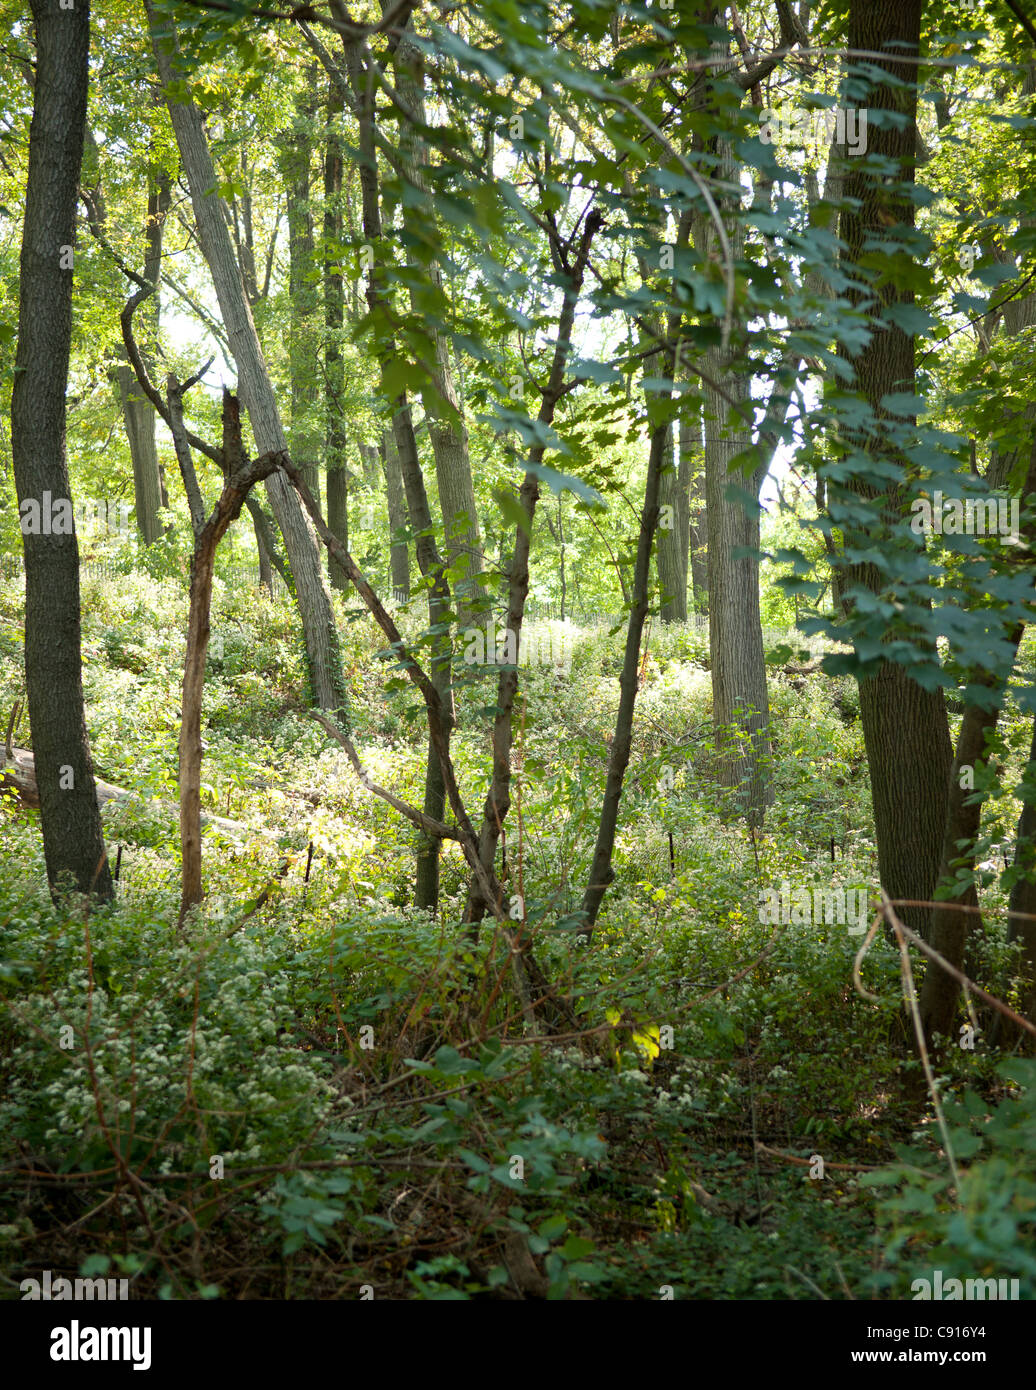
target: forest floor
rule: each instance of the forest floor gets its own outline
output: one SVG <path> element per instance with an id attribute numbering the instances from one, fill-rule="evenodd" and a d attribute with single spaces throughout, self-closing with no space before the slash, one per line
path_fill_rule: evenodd
<path id="1" fill-rule="evenodd" d="M 37 815 L 8 797 L 0 808 L 0 1298 L 40 1272 L 130 1277 L 136 1297 L 240 1298 L 863 1299 L 907 1296 L 915 1278 L 1017 1276 L 1025 1298 L 1036 1295 L 1035 1064 L 997 1054 L 980 1031 L 938 1058 L 939 1089 L 962 1182 L 957 1192 L 904 1010 L 898 951 L 879 932 L 861 968 L 871 1001 L 852 985 L 861 936 L 846 923 L 760 921 L 764 889 L 876 889 L 869 792 L 855 686 L 847 679 L 772 671 L 775 807 L 752 838 L 715 785 L 706 636 L 690 626 L 651 631 L 611 887 L 592 944 L 578 945 L 573 928 L 590 860 L 617 697 L 622 634 L 570 632 L 569 667 L 525 670 L 506 864 L 541 967 L 579 1022 L 565 1037 L 529 1037 L 511 985 L 508 952 L 491 926 L 474 942 L 461 930 L 465 868 L 453 845 L 444 852 L 439 916 L 409 906 L 416 839 L 411 827 L 361 786 L 340 749 L 304 714 L 305 678 L 291 607 L 217 582 L 205 714 L 204 809 L 267 834 L 205 831 L 205 907 L 178 932 L 177 744 L 186 606 L 180 583 L 129 573 L 117 582 L 84 582 L 84 684 L 97 775 L 138 795 L 104 808 L 109 855 L 121 852 L 118 903 L 106 908 L 54 907 L 46 890 Z M 355 742 L 373 779 L 420 805 L 426 742 L 411 691 L 388 691 L 374 626 L 348 605 L 339 608 Z M 457 771 L 468 806 L 479 811 L 487 789 L 489 680 L 468 670 L 458 694 Z M 984 986 L 1011 998 L 1002 897 L 990 870 L 986 922 L 967 967 Z M 20 590 L 0 578 L 0 709 L 23 695 Z M 1017 807 L 1007 792 L 993 802 L 990 840 L 1013 825 Z M 1023 757 L 1024 721 L 1006 720 L 1005 762 Z"/>

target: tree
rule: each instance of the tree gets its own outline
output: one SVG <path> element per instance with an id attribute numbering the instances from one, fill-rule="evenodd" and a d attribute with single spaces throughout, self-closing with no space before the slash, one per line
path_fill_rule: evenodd
<path id="1" fill-rule="evenodd" d="M 111 899 L 114 890 L 106 853 L 85 720 L 80 644 L 79 551 L 72 514 L 65 443 L 67 378 L 70 351 L 76 208 L 86 119 L 90 22 L 88 0 L 71 10 L 59 10 L 47 0 L 31 0 L 38 49 L 20 266 L 19 329 L 11 412 L 13 461 L 22 525 L 26 578 L 26 680 L 48 881 L 54 890 L 68 873 L 76 890 Z"/>
<path id="2" fill-rule="evenodd" d="M 323 356 L 325 398 L 325 444 L 327 515 L 328 526 L 345 550 L 349 548 L 348 473 L 346 461 L 345 404 L 345 374 L 342 345 L 345 316 L 343 275 L 341 266 L 343 221 L 341 203 L 343 188 L 343 159 L 341 138 L 338 126 L 344 104 L 336 82 L 329 78 L 323 169 L 323 272 L 325 337 Z M 348 578 L 332 558 L 329 563 L 332 588 L 348 589 Z"/>
<path id="3" fill-rule="evenodd" d="M 286 454 L 287 442 L 278 407 L 219 196 L 214 191 L 218 185 L 201 116 L 195 104 L 175 92 L 175 31 L 168 38 L 160 29 L 151 0 L 145 0 L 157 65 L 166 93 L 168 110 L 191 192 L 200 244 L 211 273 L 226 330 L 238 370 L 240 395 L 247 409 L 257 447 L 262 454 Z M 304 630 L 313 695 L 318 706 L 325 709 L 346 709 L 346 698 L 334 618 L 314 534 L 295 496 L 279 472 L 266 479 L 267 492 L 285 542 Z"/>
<path id="4" fill-rule="evenodd" d="M 481 540 L 468 445 L 468 434 L 450 360 L 449 341 L 435 325 L 443 298 L 442 272 L 435 254 L 435 237 L 428 234 L 437 213 L 425 170 L 428 154 L 421 132 L 427 123 L 424 92 L 424 67 L 420 52 L 405 35 L 394 51 L 398 96 L 407 114 L 400 124 L 398 166 L 410 192 L 403 202 L 403 225 L 411 245 L 428 258 L 420 281 L 411 281 L 410 298 L 415 315 L 423 319 L 429 343 L 429 378 L 420 391 L 435 460 L 438 493 L 446 537 L 446 555 L 453 573 L 460 627 L 480 617 L 486 605 L 480 578 L 482 567 Z"/>
<path id="5" fill-rule="evenodd" d="M 860 705 L 870 773 L 881 882 L 891 898 L 930 900 L 939 875 L 952 753 L 942 690 L 922 687 L 899 661 L 882 661 L 877 671 L 860 680 Z M 846 160 L 841 230 L 846 269 L 858 276 L 852 299 L 858 303 L 876 293 L 860 269 L 875 241 L 888 239 L 890 226 L 908 230 L 914 225 L 913 185 L 917 103 L 916 71 L 910 60 L 920 49 L 921 0 L 851 0 L 848 37 L 850 51 L 889 54 L 873 61 L 862 81 L 870 110 L 891 113 L 887 121 L 870 123 L 871 152 L 896 170 L 895 182 L 888 182 L 858 161 Z M 899 472 L 903 461 L 883 428 L 883 421 L 910 423 L 910 417 L 886 409 L 882 402 L 889 396 L 913 397 L 915 380 L 914 339 L 901 310 L 913 304 L 913 290 L 904 287 L 902 273 L 878 286 L 880 331 L 871 332 L 862 350 L 851 356 L 859 389 L 870 405 L 874 422 L 869 440 L 856 440 L 865 453 L 888 456 Z M 902 504 L 897 485 L 857 478 L 851 490 L 882 507 L 881 544 L 902 550 L 912 537 L 902 524 Z M 872 561 L 846 567 L 845 588 L 881 592 L 884 578 Z M 904 908 L 903 920 L 916 930 L 927 930 L 927 911 Z M 875 533 L 863 538 L 854 530 L 846 542 L 875 546 Z"/>

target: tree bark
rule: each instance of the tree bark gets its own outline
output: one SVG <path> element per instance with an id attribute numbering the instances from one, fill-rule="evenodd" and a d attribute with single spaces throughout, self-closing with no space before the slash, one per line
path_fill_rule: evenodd
<path id="1" fill-rule="evenodd" d="M 749 400 L 750 379 L 729 369 L 723 352 L 718 348 L 708 353 L 708 373 L 713 383 L 705 386 L 706 440 L 705 444 L 708 599 L 713 718 L 721 782 L 734 790 L 738 811 L 749 823 L 758 827 L 774 797 L 770 772 L 769 705 L 759 600 L 759 518 L 742 499 L 726 497 L 731 484 L 758 497 L 764 471 L 760 467 L 750 479 L 729 470 L 732 459 L 752 444 L 751 432 L 730 401 L 740 404 Z"/>
<path id="2" fill-rule="evenodd" d="M 87 103 L 90 16 L 88 0 L 80 0 L 75 10 L 61 11 L 49 0 L 30 0 L 36 35 L 37 65 L 30 131 L 25 216 L 20 259 L 19 326 L 11 409 L 12 451 L 19 508 L 28 499 L 43 507 L 45 494 L 71 502 L 65 443 L 73 284 L 72 255 Z M 66 535 L 23 532 L 26 585 L 25 665 L 47 876 L 52 892 L 59 891 L 67 874 L 75 890 L 111 900 L 114 892 L 105 846 L 86 727 L 82 681 L 78 542 L 71 517 Z"/>
<path id="3" fill-rule="evenodd" d="M 256 446 L 263 453 L 287 453 L 287 440 L 218 195 L 212 191 L 218 185 L 200 113 L 194 103 L 178 101 L 169 94 L 167 104 L 191 193 L 201 247 L 211 272 L 230 346 L 238 369 L 240 395 L 248 411 Z M 317 704 L 324 709 L 347 709 L 339 648 L 330 598 L 312 528 L 295 494 L 278 471 L 266 480 L 268 497 L 285 542 L 304 630 L 312 694 Z M 150 0 L 145 0 L 159 72 L 166 91 L 177 80 L 172 61 L 176 50 L 162 34 L 166 21 L 158 21 Z"/>
<path id="4" fill-rule="evenodd" d="M 922 690 L 901 664 L 884 662 L 876 676 L 860 681 L 861 718 L 870 773 L 881 883 L 891 898 L 930 900 L 940 873 L 952 756 L 943 692 Z M 904 85 L 874 82 L 865 101 L 873 111 L 897 110 L 908 118 L 904 128 L 871 121 L 867 169 L 862 161 L 844 160 L 842 234 L 850 271 L 867 254 L 864 249 L 887 237 L 890 222 L 912 227 L 915 207 L 909 196 L 890 196 L 887 185 L 868 168 L 873 158 L 896 161 L 899 180 L 912 180 L 917 108 L 916 67 L 890 58 L 870 60 Z M 879 404 L 888 393 L 915 391 L 914 338 L 894 322 L 873 333 L 865 349 L 853 359 L 858 384 L 878 419 L 889 418 Z M 918 53 L 920 43 L 921 0 L 852 0 L 849 19 L 849 51 Z M 886 488 L 888 544 L 908 544 L 894 488 Z M 846 570 L 844 588 L 859 583 L 879 593 L 883 579 L 873 566 L 854 566 Z M 912 304 L 913 295 L 888 281 L 877 290 L 883 305 Z M 927 933 L 928 911 L 904 907 L 902 921 L 921 934 Z M 853 490 L 872 499 L 882 495 L 874 487 L 857 484 Z M 874 544 L 873 536 L 861 539 L 862 544 Z"/>

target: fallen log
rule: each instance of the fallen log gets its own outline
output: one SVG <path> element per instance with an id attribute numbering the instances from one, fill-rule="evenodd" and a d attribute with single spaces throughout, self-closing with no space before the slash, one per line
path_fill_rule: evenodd
<path id="1" fill-rule="evenodd" d="M 40 804 L 33 753 L 29 750 L 9 745 L 0 749 L 0 790 L 12 790 L 24 807 L 38 809 Z M 154 806 L 175 815 L 175 808 L 168 802 L 145 797 L 140 793 L 122 788 L 95 777 L 97 800 L 102 812 L 106 804 L 113 803 L 125 804 L 138 797 L 144 806 Z M 235 838 L 258 835 L 270 839 L 276 838 L 271 831 L 251 827 L 243 823 L 203 812 L 201 822 Z"/>

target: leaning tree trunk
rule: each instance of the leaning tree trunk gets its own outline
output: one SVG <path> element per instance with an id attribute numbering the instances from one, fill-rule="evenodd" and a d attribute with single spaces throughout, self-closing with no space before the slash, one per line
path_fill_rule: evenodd
<path id="1" fill-rule="evenodd" d="M 200 113 L 193 102 L 178 100 L 172 89 L 177 77 L 172 61 L 177 48 L 162 35 L 167 21 L 158 21 L 151 0 L 145 0 L 160 77 L 166 90 L 169 113 L 189 185 L 202 250 L 211 272 L 239 379 L 239 393 L 247 408 L 257 449 L 262 453 L 287 453 L 287 441 L 219 197 L 214 191 L 218 185 Z M 325 709 L 346 709 L 346 698 L 338 642 L 330 599 L 312 527 L 303 512 L 294 491 L 278 471 L 266 480 L 268 496 L 285 542 L 304 630 L 312 691 L 316 704 Z"/>
<path id="2" fill-rule="evenodd" d="M 595 925 L 605 893 L 614 879 L 613 856 L 623 784 L 631 752 L 643 630 L 648 608 L 651 552 L 659 515 L 659 501 L 666 435 L 671 436 L 672 422 L 664 419 L 653 426 L 638 540 L 629 623 L 627 629 L 622 670 L 620 676 L 620 700 L 609 755 L 605 789 L 594 854 L 582 905 L 584 919 L 579 932 L 589 938 Z M 671 398 L 671 389 L 659 393 L 660 409 L 668 409 Z M 666 368 L 671 371 L 671 357 Z"/>
<path id="3" fill-rule="evenodd" d="M 48 882 L 55 892 L 68 874 L 73 888 L 109 900 L 113 894 L 86 728 L 82 683 L 78 545 L 72 515 L 66 452 L 66 391 L 70 348 L 76 211 L 86 115 L 90 21 L 88 0 L 80 0 L 76 10 L 59 10 L 52 0 L 31 0 L 37 54 L 19 281 L 19 327 L 11 410 L 13 464 L 23 528 L 26 587 L 25 668 Z M 49 534 L 28 525 L 29 501 L 43 512 L 45 492 L 52 504 L 67 501 L 60 532 Z"/>
<path id="4" fill-rule="evenodd" d="M 923 690 L 899 663 L 884 662 L 876 675 L 860 682 L 861 721 L 870 771 L 880 879 L 892 899 L 930 900 L 940 873 L 952 754 L 942 690 Z M 872 111 L 898 111 L 906 123 L 885 124 L 873 121 L 867 163 L 847 159 L 844 163 L 842 228 L 848 270 L 858 277 L 857 264 L 871 253 L 871 245 L 887 240 L 890 221 L 912 227 L 915 209 L 910 197 L 891 195 L 886 182 L 869 167 L 875 157 L 896 163 L 899 181 L 912 180 L 916 133 L 916 69 L 912 64 L 883 58 L 872 63 L 887 70 L 895 83 L 874 82 L 866 99 Z M 887 394 L 915 392 L 914 340 L 899 317 L 872 334 L 864 350 L 853 360 L 858 382 L 878 421 L 890 418 L 879 404 Z M 849 50 L 919 52 L 921 0 L 852 0 L 849 21 Z M 894 487 L 884 491 L 888 544 L 912 544 Z M 858 583 L 880 593 L 883 576 L 872 565 L 847 568 L 842 589 Z M 884 307 L 912 305 L 913 294 L 887 281 L 877 291 Z M 902 920 L 915 931 L 927 933 L 928 911 L 922 908 L 903 908 Z M 854 490 L 874 500 L 883 494 L 860 482 Z M 874 535 L 859 540 L 874 546 Z"/>

